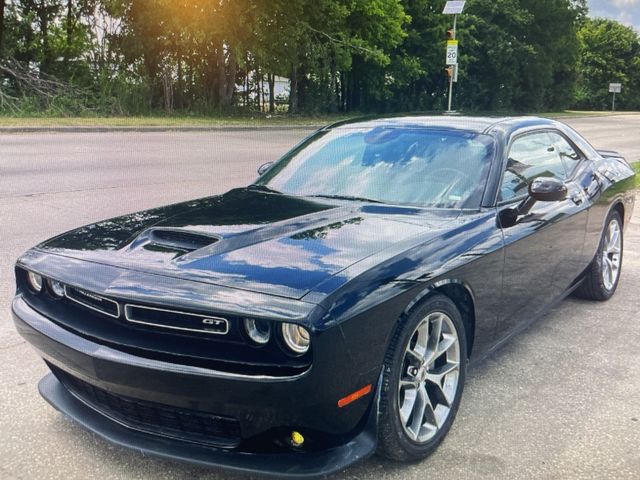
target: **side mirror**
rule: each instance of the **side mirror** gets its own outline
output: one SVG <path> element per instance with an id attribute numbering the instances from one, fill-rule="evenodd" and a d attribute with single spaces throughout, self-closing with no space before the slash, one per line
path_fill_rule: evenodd
<path id="1" fill-rule="evenodd" d="M 560 201 L 566 199 L 568 191 L 566 186 L 562 181 L 552 177 L 539 177 L 534 179 L 529 186 L 528 192 L 530 197 L 537 201 L 548 202 Z"/>
<path id="2" fill-rule="evenodd" d="M 531 182 L 528 188 L 529 196 L 516 207 L 504 209 L 500 211 L 498 219 L 500 224 L 503 228 L 507 228 L 516 224 L 519 217 L 529 214 L 536 202 L 552 202 L 564 200 L 567 196 L 568 192 L 566 185 L 561 181 L 552 177 L 538 177 Z"/>
<path id="3" fill-rule="evenodd" d="M 263 164 L 258 168 L 257 173 L 261 176 L 265 173 L 273 166 L 274 162 L 268 162 Z"/>

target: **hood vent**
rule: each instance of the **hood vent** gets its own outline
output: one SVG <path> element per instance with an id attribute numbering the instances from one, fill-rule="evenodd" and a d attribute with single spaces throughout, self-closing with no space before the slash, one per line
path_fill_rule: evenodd
<path id="1" fill-rule="evenodd" d="M 181 229 L 163 228 L 153 228 L 146 231 L 137 238 L 129 247 L 134 249 L 142 244 L 147 248 L 157 248 L 165 250 L 184 252 L 189 252 L 197 250 L 215 243 L 221 239 L 216 236 Z"/>

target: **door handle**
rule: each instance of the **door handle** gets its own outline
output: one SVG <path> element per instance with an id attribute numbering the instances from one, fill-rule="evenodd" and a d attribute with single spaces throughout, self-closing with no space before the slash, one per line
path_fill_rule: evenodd
<path id="1" fill-rule="evenodd" d="M 616 180 L 614 175 L 612 171 L 607 167 L 602 167 L 593 173 L 597 173 L 600 177 L 601 179 L 603 178 L 607 180 L 612 183 L 615 183 Z"/>
<path id="2" fill-rule="evenodd" d="M 579 192 L 575 192 L 577 193 L 573 193 L 570 198 L 576 205 L 581 205 L 584 201 L 583 195 Z"/>

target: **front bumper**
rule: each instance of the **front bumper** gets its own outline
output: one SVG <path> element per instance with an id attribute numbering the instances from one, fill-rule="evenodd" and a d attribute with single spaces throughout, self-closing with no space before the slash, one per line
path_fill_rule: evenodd
<path id="1" fill-rule="evenodd" d="M 12 303 L 15 324 L 20 334 L 33 345 L 50 365 L 82 381 L 108 392 L 142 401 L 229 416 L 238 419 L 242 432 L 243 442 L 236 448 L 225 448 L 199 444 L 144 431 L 114 420 L 78 397 L 51 374 L 40 381 L 40 392 L 49 403 L 82 426 L 115 444 L 165 458 L 248 473 L 269 475 L 281 478 L 300 478 L 321 477 L 337 472 L 375 452 L 377 437 L 377 397 L 354 403 L 352 410 L 330 411 L 325 401 L 319 401 L 333 385 L 317 384 L 321 380 L 312 370 L 297 377 L 278 378 L 250 377 L 244 378 L 198 367 L 178 365 L 131 355 L 94 343 L 60 327 L 30 307 L 20 295 Z M 339 441 L 306 451 L 245 449 L 247 435 L 260 431 L 256 438 L 267 438 L 270 431 L 267 427 L 299 430 L 311 439 L 320 432 L 316 425 L 326 424 Z"/>
<path id="2" fill-rule="evenodd" d="M 173 461 L 187 462 L 207 467 L 215 467 L 248 474 L 256 474 L 281 478 L 310 478 L 323 477 L 342 470 L 352 464 L 371 455 L 376 448 L 376 438 L 374 425 L 362 432 L 346 444 L 320 452 L 300 453 L 260 454 L 220 450 L 150 435 L 127 428 L 107 418 L 86 405 L 72 395 L 53 375 L 49 374 L 39 382 L 39 392 L 55 408 L 88 430 L 117 445 Z"/>

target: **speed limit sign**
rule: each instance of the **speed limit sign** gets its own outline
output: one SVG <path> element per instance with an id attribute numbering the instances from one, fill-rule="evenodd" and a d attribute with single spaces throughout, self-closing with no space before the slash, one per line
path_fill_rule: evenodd
<path id="1" fill-rule="evenodd" d="M 446 65 L 457 65 L 458 61 L 458 40 L 449 40 L 447 42 L 446 61 Z"/>

